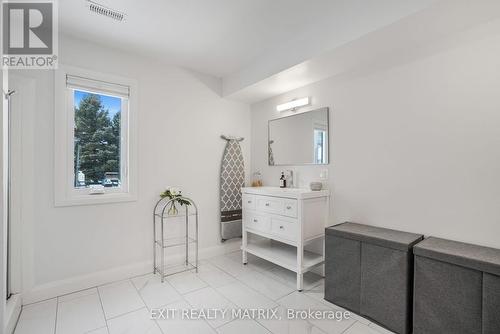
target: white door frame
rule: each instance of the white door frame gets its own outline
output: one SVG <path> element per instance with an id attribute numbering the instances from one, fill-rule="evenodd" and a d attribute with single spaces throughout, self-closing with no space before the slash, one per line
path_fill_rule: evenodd
<path id="1" fill-rule="evenodd" d="M 6 230 L 7 214 L 5 209 L 7 202 L 7 188 L 6 177 L 7 169 L 5 168 L 7 160 L 5 154 L 6 143 L 5 139 L 6 133 L 6 112 L 7 102 L 4 97 L 4 90 L 8 90 L 8 82 L 7 71 L 2 70 L 2 78 L 0 86 L 1 99 L 0 108 L 0 132 L 1 130 L 0 141 L 1 160 L 0 167 L 0 211 L 1 215 L 0 219 L 2 224 L 0 230 L 0 266 L 1 270 L 0 281 L 0 294 L 1 298 L 0 303 L 0 332 L 4 332 L 5 325 L 4 321 L 6 304 Z M 2 14 L 0 8 L 0 16 Z M 1 32 L 1 26 L 0 28 L 0 34 Z"/>

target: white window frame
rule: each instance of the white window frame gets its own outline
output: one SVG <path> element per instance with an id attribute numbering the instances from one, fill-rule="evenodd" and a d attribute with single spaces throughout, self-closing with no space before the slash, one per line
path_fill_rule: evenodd
<path id="1" fill-rule="evenodd" d="M 61 65 L 55 72 L 55 140 L 54 144 L 55 154 L 54 178 L 55 182 L 55 206 L 87 205 L 133 201 L 137 200 L 137 147 L 136 143 L 137 113 L 137 84 L 135 80 L 114 75 L 106 74 L 79 68 Z M 129 87 L 128 103 L 122 98 L 121 120 L 120 167 L 120 174 L 121 186 L 117 188 L 113 187 L 105 187 L 102 193 L 96 193 L 89 188 L 78 189 L 74 187 L 74 90 L 67 87 L 67 80 L 68 76 L 78 77 L 93 80 L 97 82 L 109 83 Z M 106 95 L 106 91 L 97 89 L 95 93 Z M 92 89 L 82 88 L 83 91 L 92 91 Z"/>

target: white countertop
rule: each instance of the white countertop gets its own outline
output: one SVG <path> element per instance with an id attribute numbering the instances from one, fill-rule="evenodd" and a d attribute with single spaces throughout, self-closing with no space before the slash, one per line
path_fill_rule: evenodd
<path id="1" fill-rule="evenodd" d="M 301 199 L 322 197 L 326 197 L 330 195 L 330 191 L 326 189 L 318 191 L 313 191 L 309 189 L 301 188 L 289 188 L 269 187 L 265 186 L 263 187 L 245 187 L 241 188 L 242 193 L 251 194 L 280 197 L 288 198 Z"/>

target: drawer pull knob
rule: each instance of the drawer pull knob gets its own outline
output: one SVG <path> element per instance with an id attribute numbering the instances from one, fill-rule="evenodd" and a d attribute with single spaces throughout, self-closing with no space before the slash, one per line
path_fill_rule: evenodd
<path id="1" fill-rule="evenodd" d="M 255 223 L 259 221 L 257 219 L 253 219 L 253 223 L 254 221 Z"/>
<path id="2" fill-rule="evenodd" d="M 253 202 L 249 200 L 248 203 L 251 204 Z"/>
<path id="3" fill-rule="evenodd" d="M 285 207 L 289 210 L 293 207 L 290 206 Z"/>
<path id="4" fill-rule="evenodd" d="M 281 224 L 280 229 L 283 229 L 285 227 L 282 225 Z"/>
<path id="5" fill-rule="evenodd" d="M 265 206 L 269 207 L 270 205 L 270 203 L 266 203 Z"/>

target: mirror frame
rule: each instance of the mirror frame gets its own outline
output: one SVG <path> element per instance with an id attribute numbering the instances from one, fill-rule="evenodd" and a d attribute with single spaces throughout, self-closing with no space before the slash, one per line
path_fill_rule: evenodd
<path id="1" fill-rule="evenodd" d="M 323 107 L 314 109 L 289 115 L 268 120 L 268 130 L 267 143 L 266 141 L 267 147 L 267 156 L 268 166 L 325 166 L 330 164 L 330 116 L 329 107 Z M 320 111 L 325 109 L 327 116 L 327 131 L 328 143 L 326 151 L 328 160 L 327 159 L 327 163 L 318 164 L 314 163 L 299 163 L 281 164 L 277 164 L 271 165 L 269 162 L 269 152 L 270 130 L 270 123 L 274 121 L 282 119 L 301 115 L 310 112 Z"/>

